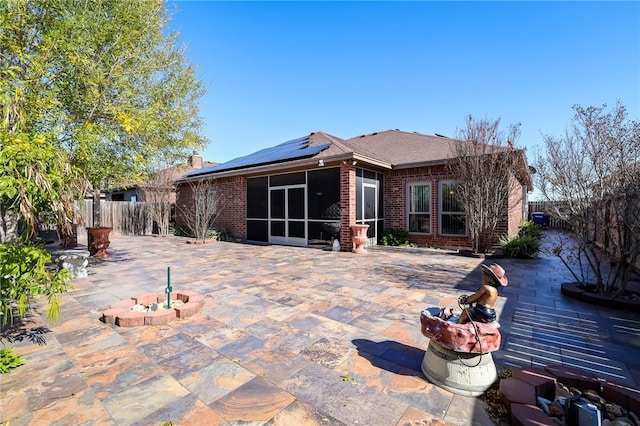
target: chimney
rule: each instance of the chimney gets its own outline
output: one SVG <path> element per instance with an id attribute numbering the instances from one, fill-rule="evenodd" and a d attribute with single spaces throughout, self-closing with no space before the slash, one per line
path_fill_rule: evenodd
<path id="1" fill-rule="evenodd" d="M 198 169 L 202 168 L 202 157 L 194 153 L 193 155 L 189 156 L 189 165 L 191 168 Z"/>

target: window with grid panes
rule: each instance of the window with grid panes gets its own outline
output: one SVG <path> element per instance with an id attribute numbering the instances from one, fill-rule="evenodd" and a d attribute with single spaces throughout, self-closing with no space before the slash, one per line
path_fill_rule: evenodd
<path id="1" fill-rule="evenodd" d="M 407 186 L 408 216 L 408 232 L 430 234 L 431 232 L 431 183 L 412 183 Z"/>

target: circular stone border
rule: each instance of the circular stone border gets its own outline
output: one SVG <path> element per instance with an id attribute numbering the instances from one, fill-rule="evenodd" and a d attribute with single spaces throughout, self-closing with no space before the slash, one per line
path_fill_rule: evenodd
<path id="1" fill-rule="evenodd" d="M 153 293 L 135 296 L 128 300 L 124 300 L 111 305 L 110 308 L 104 311 L 101 320 L 107 324 L 113 324 L 122 327 L 134 327 L 144 325 L 158 325 L 165 324 L 177 318 L 185 318 L 194 314 L 200 310 L 204 305 L 204 296 L 199 293 L 192 291 L 175 292 L 175 298 L 172 297 L 171 301 L 182 301 L 181 305 L 175 308 L 144 312 L 132 311 L 131 309 L 135 304 L 149 305 L 153 303 L 164 303 L 166 300 L 166 294 L 157 294 Z"/>

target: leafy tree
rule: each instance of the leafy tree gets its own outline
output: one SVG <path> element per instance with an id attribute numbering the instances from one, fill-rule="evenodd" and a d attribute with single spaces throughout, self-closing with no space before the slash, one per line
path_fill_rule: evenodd
<path id="1" fill-rule="evenodd" d="M 72 221 L 75 210 L 74 200 L 84 191 L 83 180 L 78 170 L 69 164 L 66 153 L 48 139 L 45 135 L 31 136 L 25 134 L 0 132 L 0 157 L 4 159 L 0 167 L 0 203 L 4 210 L 18 212 L 25 224 L 22 237 L 26 240 L 34 236 L 37 221 L 44 219 L 55 220 L 60 228 L 67 228 Z"/>
<path id="2" fill-rule="evenodd" d="M 177 162 L 202 145 L 197 102 L 203 92 L 194 70 L 184 58 L 183 51 L 176 46 L 177 34 L 165 31 L 171 15 L 161 0 L 122 0 L 100 1 L 72 0 L 8 0 L 0 2 L 0 159 L 0 224 L 3 228 L 0 255 L 1 281 L 0 310 L 6 322 L 12 302 L 17 302 L 18 312 L 23 314 L 32 298 L 44 295 L 49 298 L 48 315 L 53 320 L 58 312 L 58 295 L 67 290 L 65 270 L 53 274 L 43 266 L 51 258 L 43 248 L 29 243 L 34 233 L 34 223 L 44 215 L 53 216 L 62 230 L 74 220 L 74 200 L 84 194 L 87 180 L 95 191 L 107 186 L 134 183 L 142 180 L 152 164 L 159 162 Z M 24 232 L 16 243 L 7 243 L 7 216 L 20 215 L 25 222 Z"/>
<path id="3" fill-rule="evenodd" d="M 11 320 L 13 315 L 12 303 L 16 301 L 19 315 L 24 315 L 28 308 L 32 299 L 42 296 L 47 296 L 47 316 L 51 322 L 56 321 L 59 310 L 59 295 L 68 289 L 67 281 L 70 277 L 66 270 L 54 272 L 46 270 L 45 264 L 51 260 L 51 255 L 41 246 L 30 241 L 35 234 L 35 222 L 48 216 L 57 220 L 59 227 L 67 227 L 71 222 L 71 218 L 75 207 L 74 200 L 83 190 L 78 186 L 83 179 L 75 179 L 77 172 L 66 160 L 66 153 L 44 136 L 29 137 L 28 135 L 3 131 L 0 135 L 0 156 L 3 160 L 0 164 L 0 205 L 3 211 L 15 211 L 24 221 L 23 231 L 18 241 L 5 242 L 6 230 L 2 233 L 3 237 L 0 246 L 0 315 L 4 324 Z"/>
<path id="4" fill-rule="evenodd" d="M 563 136 L 546 135 L 544 139 L 545 153 L 538 156 L 536 182 L 542 196 L 547 200 L 557 202 L 548 204 L 552 215 L 569 223 L 577 244 L 562 240 L 553 251 L 569 269 L 577 282 L 595 284 L 598 293 L 619 294 L 625 290 L 633 268 L 638 262 L 640 254 L 640 167 L 640 122 L 628 119 L 626 108 L 618 102 L 614 108 L 573 106 L 574 114 L 571 124 Z"/>
<path id="5" fill-rule="evenodd" d="M 0 53 L 2 60 L 0 80 L 3 80 L 2 111 L 7 131 L 21 131 L 31 134 L 49 133 L 56 136 L 56 143 L 68 153 L 70 163 L 80 169 L 96 191 L 102 187 L 138 183 L 144 180 L 151 164 L 161 158 L 168 163 L 174 163 L 202 145 L 197 102 L 203 91 L 194 69 L 185 59 L 183 51 L 176 46 L 178 34 L 166 32 L 166 25 L 171 16 L 161 0 L 90 2 L 83 0 L 44 0 L 36 2 L 16 0 L 0 4 Z"/>
<path id="6" fill-rule="evenodd" d="M 469 115 L 466 120 L 466 127 L 458 131 L 457 137 L 461 142 L 455 145 L 453 155 L 454 159 L 449 166 L 457 181 L 456 199 L 464 207 L 466 223 L 469 230 L 474 251 L 480 253 L 490 251 L 496 240 L 495 235 L 499 220 L 503 218 L 510 198 L 522 197 L 521 187 L 518 182 L 528 173 L 522 151 L 514 148 L 520 133 L 519 125 L 511 125 L 506 132 L 500 129 L 500 120 L 476 119 Z"/>

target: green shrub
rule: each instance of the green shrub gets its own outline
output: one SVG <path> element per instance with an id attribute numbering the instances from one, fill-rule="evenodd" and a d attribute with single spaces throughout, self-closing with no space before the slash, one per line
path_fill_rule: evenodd
<path id="1" fill-rule="evenodd" d="M 207 239 L 213 239 L 217 241 L 232 241 L 232 237 L 230 233 L 224 228 L 216 228 L 207 231 Z"/>
<path id="2" fill-rule="evenodd" d="M 192 235 L 186 228 L 179 226 L 175 226 L 177 227 L 173 228 L 173 233 L 175 236 L 188 237 L 192 237 Z"/>
<path id="3" fill-rule="evenodd" d="M 542 233 L 541 228 L 532 221 L 527 221 L 525 220 L 520 223 L 518 235 L 521 236 L 529 236 L 537 239 L 541 239 Z"/>
<path id="4" fill-rule="evenodd" d="M 0 245 L 0 313 L 4 325 L 13 320 L 13 303 L 17 305 L 18 315 L 23 316 L 29 308 L 32 300 L 45 295 L 48 300 L 46 308 L 46 315 L 50 322 L 55 322 L 58 318 L 60 306 L 60 296 L 72 287 L 68 282 L 71 278 L 70 273 L 65 269 L 53 272 L 48 270 L 46 264 L 51 261 L 51 255 L 41 246 L 28 243 L 8 243 Z"/>
<path id="5" fill-rule="evenodd" d="M 408 232 L 404 230 L 396 228 L 388 228 L 383 231 L 381 239 L 382 245 L 387 246 L 410 246 L 411 244 L 408 239 Z"/>
<path id="6" fill-rule="evenodd" d="M 500 246 L 506 256 L 517 258 L 532 258 L 536 256 L 540 249 L 541 241 L 540 243 L 540 238 L 536 238 L 529 235 L 522 235 L 504 235 L 500 240 Z"/>
<path id="7" fill-rule="evenodd" d="M 0 374 L 4 374 L 9 372 L 9 369 L 17 367 L 24 364 L 25 360 L 20 356 L 12 353 L 14 348 L 12 347 L 8 347 L 6 348 L 0 349 Z"/>

